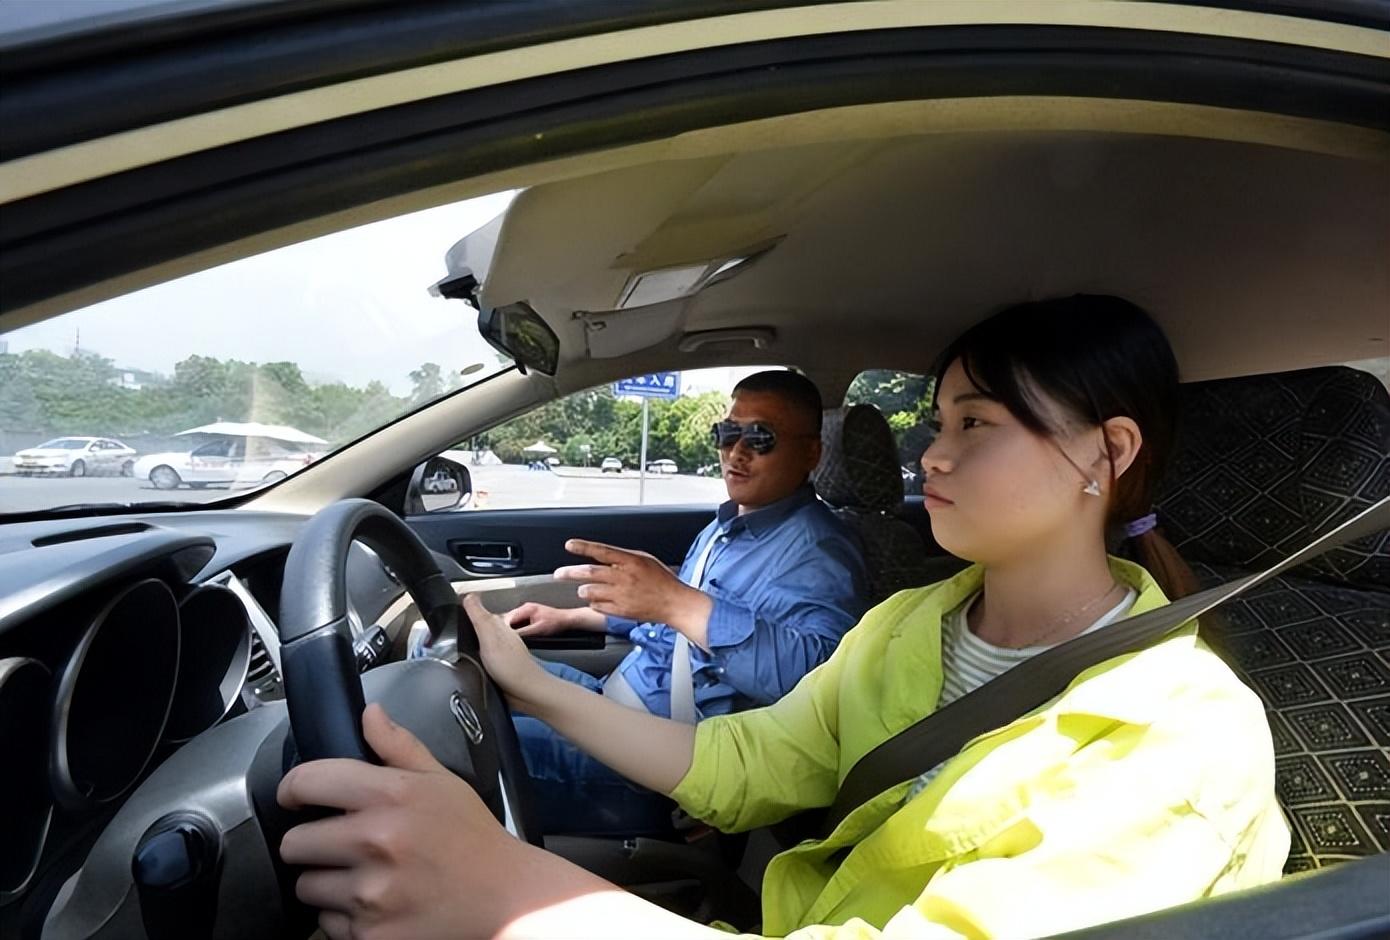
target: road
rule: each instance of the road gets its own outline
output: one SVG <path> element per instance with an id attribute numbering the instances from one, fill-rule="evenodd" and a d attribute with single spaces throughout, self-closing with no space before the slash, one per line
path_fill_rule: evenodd
<path id="1" fill-rule="evenodd" d="M 531 471 L 519 466 L 470 467 L 478 509 L 535 508 L 638 505 L 639 475 L 629 470 L 620 475 L 604 474 L 593 468 L 559 468 L 556 472 Z M 248 492 L 224 488 L 157 490 L 147 481 L 116 477 L 22 477 L 0 474 L 0 513 L 28 512 L 72 503 L 171 500 L 205 503 Z M 722 479 L 679 475 L 647 475 L 644 502 L 649 505 L 693 504 L 715 505 L 726 498 Z"/>

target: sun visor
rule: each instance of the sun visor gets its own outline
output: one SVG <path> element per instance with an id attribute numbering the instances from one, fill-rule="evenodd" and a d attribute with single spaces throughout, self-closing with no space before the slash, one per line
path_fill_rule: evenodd
<path id="1" fill-rule="evenodd" d="M 641 307 L 603 312 L 580 312 L 575 315 L 582 323 L 589 356 L 595 359 L 611 359 L 659 344 L 678 332 L 684 308 L 683 299 Z"/>

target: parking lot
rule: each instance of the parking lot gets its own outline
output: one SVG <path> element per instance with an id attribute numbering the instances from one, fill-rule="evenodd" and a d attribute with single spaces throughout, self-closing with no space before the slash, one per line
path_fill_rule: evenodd
<path id="1" fill-rule="evenodd" d="M 470 467 L 477 509 L 544 508 L 638 504 L 641 484 L 636 471 L 603 474 L 596 468 L 558 468 L 554 471 L 533 471 L 517 465 Z M 247 492 L 222 486 L 197 489 L 158 490 L 147 480 L 117 477 L 21 477 L 6 473 L 0 476 L 0 513 L 27 512 L 77 503 L 163 501 L 212 502 Z M 647 475 L 642 502 L 649 505 L 674 504 L 716 504 L 726 498 L 722 479 L 680 474 Z"/>

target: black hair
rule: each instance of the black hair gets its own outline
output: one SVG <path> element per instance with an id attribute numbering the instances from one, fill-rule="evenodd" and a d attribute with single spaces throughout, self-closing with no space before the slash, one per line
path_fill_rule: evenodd
<path id="1" fill-rule="evenodd" d="M 971 385 L 999 402 L 1029 430 L 1049 437 L 1065 430 L 1051 422 L 1042 395 L 1060 405 L 1068 417 L 1094 427 L 1113 417 L 1126 416 L 1136 422 L 1144 440 L 1134 463 L 1117 482 L 1111 465 L 1108 510 L 1112 529 L 1151 512 L 1154 487 L 1164 470 L 1175 443 L 1180 379 L 1176 359 L 1162 330 L 1142 308 L 1117 296 L 1080 294 L 1067 297 L 1021 303 L 1006 308 L 966 331 L 943 351 L 934 368 L 937 391 L 948 366 L 959 360 Z M 1171 599 L 1192 591 L 1196 579 L 1159 534 L 1152 532 L 1135 540 L 1143 561 Z"/>
<path id="2" fill-rule="evenodd" d="M 815 384 L 802 374 L 788 370 L 767 370 L 750 375 L 739 382 L 732 391 L 735 397 L 741 392 L 774 394 L 780 396 L 796 410 L 802 412 L 814 430 L 819 433 L 822 425 L 823 407 L 821 394 Z"/>

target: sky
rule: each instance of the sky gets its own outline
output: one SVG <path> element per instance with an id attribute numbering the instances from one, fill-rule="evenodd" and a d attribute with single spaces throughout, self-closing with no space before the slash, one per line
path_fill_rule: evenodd
<path id="1" fill-rule="evenodd" d="M 411 392 L 410 371 L 431 360 L 450 372 L 480 362 L 494 367 L 498 357 L 476 332 L 476 313 L 462 302 L 430 296 L 427 288 L 446 274 L 445 253 L 455 242 L 505 211 L 515 193 L 503 192 L 376 222 L 226 264 L 0 335 L 12 354 L 39 347 L 67 356 L 77 347 L 113 359 L 118 367 L 171 374 L 175 363 L 193 354 L 256 362 L 295 361 L 311 382 L 343 381 L 358 388 L 378 379 L 399 396 Z M 682 394 L 729 389 L 751 369 L 706 369 L 684 373 Z"/>

